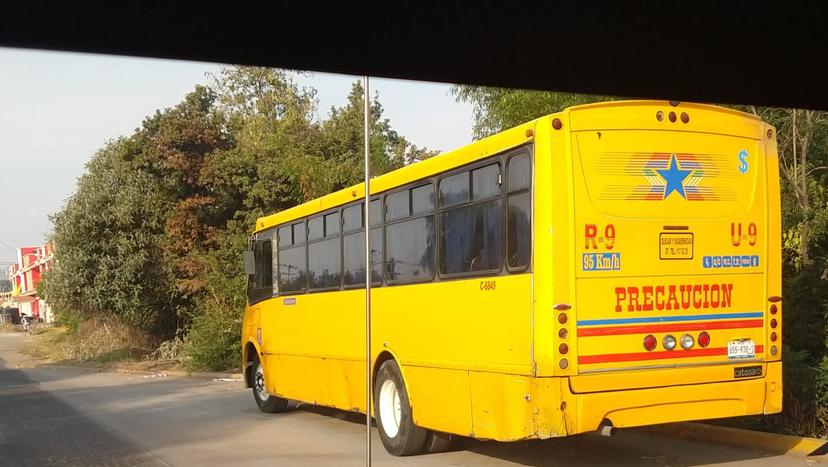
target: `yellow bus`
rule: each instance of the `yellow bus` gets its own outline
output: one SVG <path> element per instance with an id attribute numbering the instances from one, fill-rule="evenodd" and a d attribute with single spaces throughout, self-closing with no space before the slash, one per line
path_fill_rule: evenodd
<path id="1" fill-rule="evenodd" d="M 752 115 L 714 106 L 660 101 L 619 101 L 571 107 L 371 180 L 371 236 L 373 413 L 384 447 L 396 456 L 446 449 L 453 435 L 505 441 L 562 436 L 661 423 L 780 412 L 782 404 L 781 333 L 781 239 L 779 181 L 775 129 Z M 263 412 L 282 412 L 289 399 L 365 413 L 364 283 L 367 273 L 364 257 L 363 185 L 356 185 L 258 220 L 251 240 L 249 296 L 241 332 L 245 381 Z"/>

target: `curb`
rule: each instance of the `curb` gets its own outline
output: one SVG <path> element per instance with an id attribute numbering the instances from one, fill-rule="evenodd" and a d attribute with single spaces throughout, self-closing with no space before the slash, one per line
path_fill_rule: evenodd
<path id="1" fill-rule="evenodd" d="M 761 449 L 799 457 L 814 457 L 828 454 L 828 440 L 772 433 L 700 423 L 685 422 L 685 423 L 670 424 L 649 428 L 651 432 L 708 442 L 721 443 L 737 446 Z"/>
<path id="2" fill-rule="evenodd" d="M 115 368 L 98 367 L 85 365 L 73 365 L 47 364 L 37 364 L 36 367 L 63 370 L 78 370 L 88 372 L 96 372 L 100 373 L 111 372 L 123 374 L 151 375 L 158 374 L 169 376 L 194 378 L 205 379 L 236 379 L 241 380 L 243 376 L 239 373 L 203 372 L 189 372 L 181 370 L 158 370 L 154 371 L 148 370 L 138 370 Z"/>

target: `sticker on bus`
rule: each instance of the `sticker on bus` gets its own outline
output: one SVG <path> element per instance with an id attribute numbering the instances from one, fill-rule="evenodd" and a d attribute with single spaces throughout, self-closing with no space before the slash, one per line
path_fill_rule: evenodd
<path id="1" fill-rule="evenodd" d="M 703 256 L 702 261 L 702 266 L 705 268 L 741 268 L 758 267 L 760 262 L 759 255 L 723 255 L 721 256 Z"/>
<path id="2" fill-rule="evenodd" d="M 617 271 L 621 269 L 620 262 L 620 253 L 583 253 L 582 268 L 585 271 Z"/>

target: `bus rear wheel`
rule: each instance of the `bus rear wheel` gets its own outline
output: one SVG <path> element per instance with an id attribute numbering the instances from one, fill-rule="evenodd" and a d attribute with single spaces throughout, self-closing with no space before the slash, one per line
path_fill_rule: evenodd
<path id="1" fill-rule="evenodd" d="M 287 408 L 289 400 L 269 394 L 265 386 L 264 371 L 263 366 L 257 355 L 252 363 L 251 383 L 254 399 L 258 407 L 262 412 L 269 413 L 273 413 L 284 412 Z"/>
<path id="2" fill-rule="evenodd" d="M 428 431 L 413 424 L 412 412 L 399 367 L 394 360 L 386 360 L 379 368 L 374 385 L 374 411 L 381 440 L 386 450 L 391 454 L 397 456 L 404 456 L 422 453 Z"/>

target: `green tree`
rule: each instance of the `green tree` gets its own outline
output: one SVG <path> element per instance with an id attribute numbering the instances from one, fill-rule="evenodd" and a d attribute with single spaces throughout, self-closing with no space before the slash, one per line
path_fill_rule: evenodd
<path id="1" fill-rule="evenodd" d="M 331 190 L 344 188 L 362 181 L 364 177 L 364 92 L 361 81 L 355 81 L 347 98 L 347 102 L 344 106 L 331 108 L 329 117 L 321 124 L 321 150 L 327 165 L 327 170 L 333 175 Z M 392 127 L 390 121 L 383 117 L 384 109 L 379 101 L 379 97 L 376 93 L 370 104 L 370 114 L 371 138 L 369 143 L 372 175 L 380 175 L 408 164 L 431 157 L 437 153 L 423 148 L 419 148 L 411 144 Z"/>
<path id="2" fill-rule="evenodd" d="M 450 90 L 459 102 L 471 103 L 473 110 L 473 133 L 475 138 L 479 139 L 518 125 L 542 116 L 558 112 L 567 107 L 577 105 L 614 99 L 614 98 L 580 94 L 487 87 L 467 85 L 456 85 Z"/>
<path id="3" fill-rule="evenodd" d="M 79 180 L 77 190 L 60 212 L 52 217 L 56 267 L 47 274 L 41 288 L 46 299 L 61 313 L 73 314 L 85 319 L 115 317 L 131 325 L 155 334 L 163 334 L 175 329 L 180 303 L 174 288 L 170 265 L 160 252 L 164 243 L 165 221 L 172 207 L 174 187 L 150 173 L 131 160 L 131 143 L 126 138 L 109 142 L 87 165 L 87 171 Z"/>

